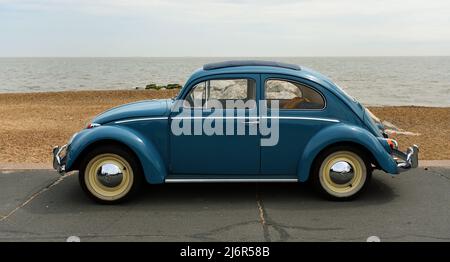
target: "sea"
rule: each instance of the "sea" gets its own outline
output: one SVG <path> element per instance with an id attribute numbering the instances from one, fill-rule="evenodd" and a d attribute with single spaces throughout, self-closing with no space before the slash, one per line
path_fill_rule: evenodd
<path id="1" fill-rule="evenodd" d="M 296 64 L 316 70 L 329 77 L 351 95 L 366 105 L 372 106 L 395 105 L 414 105 L 421 106 L 450 107 L 450 57 L 439 57 L 275 57 L 253 58 L 225 57 L 206 57 L 154 58 L 139 57 L 119 58 L 0 58 L 0 93 L 46 92 L 51 91 L 84 90 L 128 90 L 142 88 L 151 83 L 162 85 L 174 83 L 183 85 L 192 72 L 206 63 L 228 60 L 243 59 L 250 59 L 271 60 Z"/>

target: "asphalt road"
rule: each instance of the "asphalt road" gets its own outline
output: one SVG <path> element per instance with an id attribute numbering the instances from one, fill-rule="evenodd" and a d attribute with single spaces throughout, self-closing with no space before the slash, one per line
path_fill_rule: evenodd
<path id="1" fill-rule="evenodd" d="M 370 188 L 358 199 L 351 202 L 332 202 L 321 199 L 305 185 L 293 184 L 181 184 L 149 185 L 141 195 L 124 204 L 113 206 L 98 205 L 87 198 L 80 189 L 76 175 L 67 176 L 61 179 L 54 171 L 46 170 L 10 171 L 6 170 L 0 171 L 0 241 L 65 241 L 70 236 L 77 236 L 83 241 L 365 241 L 370 236 L 377 236 L 383 241 L 450 241 L 450 168 L 435 168 L 426 169 L 420 168 L 395 178 L 379 172 L 374 174 Z"/>

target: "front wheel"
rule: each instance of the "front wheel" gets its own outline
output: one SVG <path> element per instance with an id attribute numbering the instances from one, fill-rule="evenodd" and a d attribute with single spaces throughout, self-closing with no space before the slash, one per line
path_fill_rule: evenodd
<path id="1" fill-rule="evenodd" d="M 371 178 L 371 166 L 364 152 L 356 148 L 344 146 L 327 149 L 317 157 L 313 168 L 312 177 L 313 183 L 321 194 L 333 200 L 349 200 L 358 196 L 365 189 Z"/>
<path id="2" fill-rule="evenodd" d="M 142 182 L 142 178 L 141 169 L 134 155 L 128 150 L 124 148 L 116 146 L 101 146 L 87 153 L 81 164 L 79 174 L 79 182 L 84 191 L 93 199 L 98 202 L 106 204 L 119 202 L 125 199 L 137 191 Z"/>

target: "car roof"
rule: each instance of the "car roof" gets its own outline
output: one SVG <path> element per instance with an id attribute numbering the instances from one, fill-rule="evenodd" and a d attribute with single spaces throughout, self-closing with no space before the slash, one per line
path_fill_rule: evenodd
<path id="1" fill-rule="evenodd" d="M 306 78 L 315 81 L 323 82 L 327 78 L 319 73 L 307 68 L 298 66 L 298 65 L 272 61 L 252 60 L 234 60 L 230 61 L 226 61 L 206 64 L 202 67 L 196 70 L 187 81 L 186 84 L 187 84 L 197 79 L 214 75 L 231 74 L 280 74 Z"/>
<path id="2" fill-rule="evenodd" d="M 290 69 L 295 70 L 301 70 L 300 66 L 293 64 L 272 61 L 256 60 L 232 60 L 230 61 L 226 61 L 206 64 L 203 66 L 203 70 L 212 70 L 232 67 L 253 66 L 264 66 L 282 68 Z"/>

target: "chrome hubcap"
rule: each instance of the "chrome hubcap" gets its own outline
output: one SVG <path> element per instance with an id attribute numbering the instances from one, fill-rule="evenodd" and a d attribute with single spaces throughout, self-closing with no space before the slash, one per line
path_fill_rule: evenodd
<path id="1" fill-rule="evenodd" d="M 330 169 L 330 178 L 332 182 L 338 185 L 344 185 L 348 183 L 353 179 L 354 175 L 355 175 L 354 170 L 350 163 L 349 163 L 345 161 L 339 161 L 332 165 Z"/>
<path id="2" fill-rule="evenodd" d="M 120 185 L 123 179 L 123 173 L 122 169 L 118 166 L 114 164 L 109 163 L 103 165 L 99 167 L 96 173 L 98 181 L 104 186 L 107 187 L 112 188 L 116 187 Z"/>

